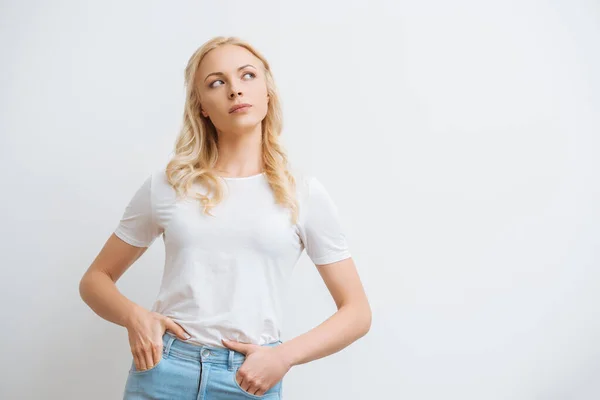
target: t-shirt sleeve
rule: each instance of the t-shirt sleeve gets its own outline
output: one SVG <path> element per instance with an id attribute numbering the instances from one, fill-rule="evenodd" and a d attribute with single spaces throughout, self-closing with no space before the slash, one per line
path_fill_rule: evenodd
<path id="1" fill-rule="evenodd" d="M 152 186 L 153 176 L 151 173 L 141 185 L 130 200 L 123 213 L 118 225 L 114 231 L 115 235 L 127 243 L 137 247 L 149 247 L 160 234 L 162 230 L 156 220 L 153 202 Z"/>
<path id="2" fill-rule="evenodd" d="M 301 226 L 301 237 L 308 256 L 312 260 L 315 265 L 327 264 L 342 260 L 351 257 L 346 237 L 341 226 L 340 219 L 337 208 L 333 200 L 319 180 L 314 177 L 310 177 L 308 181 L 308 195 L 306 203 L 306 213 Z"/>

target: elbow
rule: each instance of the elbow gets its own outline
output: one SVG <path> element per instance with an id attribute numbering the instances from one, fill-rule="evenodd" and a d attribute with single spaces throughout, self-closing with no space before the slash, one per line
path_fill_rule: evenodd
<path id="1" fill-rule="evenodd" d="M 88 294 L 92 291 L 91 286 L 94 282 L 94 278 L 92 273 L 88 272 L 83 275 L 83 276 L 80 280 L 78 290 L 79 290 L 79 294 L 82 300 L 87 304 Z"/>
<path id="2" fill-rule="evenodd" d="M 367 300 L 359 302 L 355 302 L 341 306 L 339 310 L 347 310 L 351 321 L 350 325 L 355 334 L 356 339 L 366 335 L 370 331 L 372 322 L 372 312 L 369 304 Z"/>
<path id="3" fill-rule="evenodd" d="M 85 302 L 86 300 L 86 291 L 87 281 L 86 276 L 88 275 L 84 275 L 81 279 L 79 283 L 79 287 L 78 288 L 81 299 Z"/>
<path id="4" fill-rule="evenodd" d="M 356 324 L 358 331 L 360 337 L 364 336 L 370 331 L 372 322 L 372 313 L 370 307 L 368 303 L 359 307 L 358 306 L 357 315 L 357 324 Z"/>
<path id="5" fill-rule="evenodd" d="M 370 307 L 367 307 L 367 309 L 365 312 L 363 325 L 362 336 L 366 335 L 370 330 L 371 329 L 372 319 L 372 313 Z"/>

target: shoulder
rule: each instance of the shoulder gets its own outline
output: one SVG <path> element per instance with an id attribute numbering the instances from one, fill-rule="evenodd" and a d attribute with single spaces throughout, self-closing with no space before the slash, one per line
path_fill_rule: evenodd
<path id="1" fill-rule="evenodd" d="M 302 171 L 297 171 L 294 175 L 296 179 L 296 193 L 300 208 L 301 219 L 304 219 L 308 213 L 313 213 L 324 207 L 331 207 L 333 202 L 327 190 L 320 180 L 316 175 Z"/>
<path id="2" fill-rule="evenodd" d="M 303 170 L 296 169 L 291 172 L 294 177 L 295 181 L 296 189 L 296 194 L 298 199 L 301 203 L 305 202 L 309 198 L 311 190 L 311 186 L 313 186 L 316 179 L 313 175 Z"/>
<path id="3" fill-rule="evenodd" d="M 152 181 L 153 185 L 156 187 L 164 185 L 169 185 L 166 173 L 166 168 L 164 167 L 156 167 L 150 174 Z"/>
<path id="4" fill-rule="evenodd" d="M 175 201 L 176 197 L 176 192 L 172 185 L 169 183 L 168 178 L 166 172 L 166 166 L 156 167 L 156 168 L 149 173 L 148 179 L 150 182 L 151 192 L 154 200 L 158 202 L 163 202 L 171 203 Z"/>
<path id="5" fill-rule="evenodd" d="M 307 194 L 311 191 L 309 190 L 316 185 L 321 185 L 317 177 L 309 171 L 298 167 L 293 167 L 295 168 L 290 169 L 290 173 L 294 176 L 296 185 L 296 189 L 299 193 L 303 194 Z"/>
<path id="6" fill-rule="evenodd" d="M 316 196 L 320 196 L 326 193 L 326 190 L 324 186 L 317 176 L 312 174 L 302 172 L 296 175 L 296 186 L 298 195 L 303 199 L 307 199 L 312 198 Z"/>

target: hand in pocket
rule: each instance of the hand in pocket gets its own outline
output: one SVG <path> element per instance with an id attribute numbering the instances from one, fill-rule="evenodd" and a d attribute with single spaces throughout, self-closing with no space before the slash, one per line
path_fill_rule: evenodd
<path id="1" fill-rule="evenodd" d="M 179 325 L 171 319 L 155 312 L 151 312 L 142 309 L 142 311 L 138 311 L 136 315 L 126 327 L 128 331 L 129 341 L 135 365 L 136 371 L 143 371 L 151 369 L 157 365 L 161 360 L 163 347 L 162 337 L 167 329 L 171 331 L 182 340 L 190 339 L 188 333 Z"/>
<path id="2" fill-rule="evenodd" d="M 237 383 L 243 390 L 252 395 L 261 396 L 280 382 L 291 367 L 290 363 L 285 359 L 281 351 L 276 347 L 261 346 L 232 341 L 227 341 L 223 340 L 224 345 L 230 349 L 237 351 L 246 355 L 246 359 L 237 371 L 235 378 Z"/>

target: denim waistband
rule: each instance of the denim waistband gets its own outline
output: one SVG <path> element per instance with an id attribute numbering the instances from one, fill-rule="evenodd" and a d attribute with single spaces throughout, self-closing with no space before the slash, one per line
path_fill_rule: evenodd
<path id="1" fill-rule="evenodd" d="M 223 364 L 228 365 L 228 369 L 232 369 L 234 365 L 239 365 L 243 363 L 246 357 L 244 354 L 224 347 L 222 348 L 212 346 L 187 343 L 183 341 L 170 332 L 165 331 L 163 338 L 163 354 L 168 357 L 171 354 L 187 359 L 199 361 L 205 363 Z M 276 346 L 282 343 L 281 340 L 273 343 L 262 345 L 271 347 Z"/>

